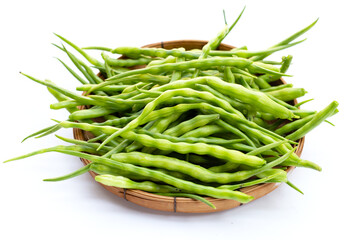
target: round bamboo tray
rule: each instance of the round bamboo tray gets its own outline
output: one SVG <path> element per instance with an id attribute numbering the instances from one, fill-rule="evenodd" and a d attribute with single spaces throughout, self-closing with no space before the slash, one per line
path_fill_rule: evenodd
<path id="1" fill-rule="evenodd" d="M 205 198 L 215 205 L 216 209 L 211 208 L 205 204 L 199 201 L 187 198 L 179 197 L 172 197 L 162 196 L 139 190 L 124 189 L 100 184 L 107 190 L 118 196 L 136 204 L 148 208 L 163 211 L 172 212 L 195 213 L 204 213 L 221 211 L 241 206 L 242 204 L 234 200 L 223 199 L 219 199 L 208 197 Z M 176 40 L 174 41 L 169 41 L 150 44 L 143 46 L 145 48 L 162 48 L 169 49 L 182 47 L 187 50 L 196 49 L 201 49 L 208 41 L 196 40 Z M 281 183 L 266 183 L 244 188 L 240 191 L 254 197 L 253 201 L 262 197 L 276 189 Z M 88 140 L 93 137 L 91 133 L 78 129 L 73 129 L 74 139 L 84 140 Z M 301 138 L 295 153 L 300 156 L 302 152 L 304 144 L 304 138 Z M 222 44 L 217 48 L 220 50 L 230 50 L 234 48 L 232 45 Z M 86 159 L 80 158 L 84 165 L 90 164 L 90 161 Z M 276 85 L 283 84 L 286 82 L 282 79 L 273 83 Z M 286 171 L 289 173 L 296 167 L 288 167 Z M 91 171 L 90 173 L 94 178 L 97 174 Z M 81 108 L 85 108 L 85 106 L 81 106 Z M 293 103 L 296 104 L 296 99 Z"/>

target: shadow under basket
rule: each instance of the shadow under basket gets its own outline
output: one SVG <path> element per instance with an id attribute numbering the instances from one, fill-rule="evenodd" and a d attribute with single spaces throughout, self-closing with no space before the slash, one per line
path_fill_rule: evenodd
<path id="1" fill-rule="evenodd" d="M 221 211 L 241 206 L 242 204 L 234 200 L 222 199 L 218 199 L 210 197 L 204 197 L 210 202 L 215 205 L 216 209 L 214 209 L 203 203 L 197 200 L 181 197 L 174 197 L 162 196 L 139 190 L 124 189 L 116 187 L 108 186 L 99 183 L 106 189 L 116 195 L 138 205 L 148 208 L 162 211 L 192 213 L 204 213 Z M 143 46 L 145 48 L 163 48 L 168 49 L 184 47 L 186 50 L 197 49 L 201 49 L 208 41 L 196 40 L 176 40 L 174 41 L 169 41 L 150 44 Z M 241 192 L 250 195 L 254 197 L 253 201 L 262 197 L 276 189 L 281 183 L 264 183 L 249 187 L 241 188 Z M 91 135 L 85 131 L 78 129 L 74 129 L 73 131 L 75 139 L 82 140 L 89 140 Z M 304 144 L 304 137 L 298 141 L 298 146 L 295 152 L 300 158 Z M 225 44 L 222 44 L 217 48 L 220 50 L 230 50 L 236 47 Z M 86 159 L 80 158 L 82 162 L 86 165 L 90 163 L 90 161 Z M 296 167 L 288 167 L 286 171 L 290 172 Z M 285 81 L 281 79 L 277 84 L 285 84 Z M 90 173 L 94 178 L 97 174 L 91 171 Z M 297 104 L 296 99 L 292 104 Z"/>

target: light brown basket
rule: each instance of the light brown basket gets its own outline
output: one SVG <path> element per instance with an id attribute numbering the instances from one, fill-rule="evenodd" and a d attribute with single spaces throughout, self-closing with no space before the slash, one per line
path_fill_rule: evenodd
<path id="1" fill-rule="evenodd" d="M 172 197 L 162 196 L 139 190 L 131 190 L 108 186 L 101 184 L 104 188 L 120 197 L 136 204 L 144 207 L 162 211 L 192 213 L 203 213 L 221 211 L 241 206 L 242 204 L 234 200 L 223 199 L 219 199 L 208 197 L 205 198 L 215 205 L 216 209 L 211 208 L 205 204 L 199 201 L 187 198 L 179 197 Z M 148 48 L 152 47 L 169 49 L 182 47 L 187 50 L 196 49 L 201 49 L 208 41 L 194 40 L 177 40 L 175 41 L 169 41 L 150 44 L 143 46 Z M 254 197 L 253 201 L 264 196 L 277 188 L 281 183 L 266 183 L 240 189 L 243 192 Z M 91 139 L 92 135 L 85 131 L 78 129 L 74 129 L 73 131 L 75 139 L 84 140 Z M 304 144 L 304 138 L 301 138 L 295 153 L 300 157 Z M 235 47 L 225 44 L 221 44 L 218 49 L 221 50 L 230 50 Z M 81 158 L 81 161 L 86 165 L 90 163 L 89 160 Z M 289 173 L 295 168 L 293 167 L 288 167 L 286 171 Z M 282 84 L 286 83 L 282 80 L 274 84 Z M 97 174 L 90 171 L 90 173 L 94 178 Z"/>

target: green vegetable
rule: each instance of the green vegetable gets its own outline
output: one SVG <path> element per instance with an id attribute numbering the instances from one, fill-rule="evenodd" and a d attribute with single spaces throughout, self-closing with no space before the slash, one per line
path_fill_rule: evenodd
<path id="1" fill-rule="evenodd" d="M 75 128 L 88 132 L 93 138 L 86 141 L 56 136 L 67 144 L 39 150 L 11 159 L 6 162 L 25 158 L 48 152 L 57 152 L 88 159 L 90 164 L 63 176 L 43 180 L 48 181 L 59 181 L 73 178 L 90 170 L 98 174 L 94 180 L 106 185 L 129 189 L 136 189 L 172 197 L 188 197 L 202 202 L 215 209 L 215 205 L 204 197 L 228 199 L 246 203 L 255 198 L 236 190 L 245 187 L 273 182 L 282 182 L 302 193 L 294 184 L 287 180 L 287 166 L 305 167 L 320 171 L 321 167 L 315 163 L 301 158 L 295 153 L 298 140 L 328 118 L 338 112 L 338 103 L 334 101 L 322 111 L 298 109 L 309 100 L 296 104 L 294 100 L 307 94 L 304 88 L 294 88 L 292 83 L 278 85 L 282 76 L 292 77 L 287 72 L 293 59 L 293 55 L 286 55 L 279 59 L 264 59 L 279 51 L 299 44 L 305 40 L 295 40 L 314 26 L 317 20 L 305 28 L 265 50 L 249 50 L 246 46 L 226 51 L 217 49 L 242 16 L 244 9 L 231 26 L 227 26 L 225 17 L 225 26 L 200 49 L 176 48 L 171 49 L 159 48 L 120 47 L 112 48 L 100 46 L 81 48 L 62 36 L 55 35 L 87 60 L 83 61 L 62 45 L 53 45 L 65 53 L 75 67 L 76 71 L 59 59 L 60 63 L 80 85 L 75 89 L 81 93 L 64 88 L 48 80 L 44 81 L 23 73 L 29 79 L 46 87 L 58 102 L 50 104 L 50 109 L 66 109 L 70 114 L 63 120 L 30 134 L 22 140 L 47 136 L 62 128 Z M 102 51 L 100 59 L 94 58 L 88 53 L 89 48 Z M 106 52 L 123 56 L 109 56 Z"/>

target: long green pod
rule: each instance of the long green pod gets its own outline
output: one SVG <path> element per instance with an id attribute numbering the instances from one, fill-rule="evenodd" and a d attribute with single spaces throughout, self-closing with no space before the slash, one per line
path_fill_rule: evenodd
<path id="1" fill-rule="evenodd" d="M 50 109 L 55 110 L 63 109 L 64 108 L 68 109 L 69 108 L 76 108 L 78 106 L 84 105 L 83 103 L 75 101 L 76 100 L 67 100 L 59 102 L 51 104 L 50 105 Z"/>
<path id="2" fill-rule="evenodd" d="M 177 71 L 181 71 L 193 68 L 201 69 L 214 67 L 219 66 L 229 66 L 241 68 L 247 68 L 250 72 L 255 73 L 268 73 L 277 76 L 290 76 L 279 72 L 280 71 L 271 65 L 265 64 L 258 62 L 253 62 L 247 59 L 237 57 L 235 58 L 229 58 L 213 57 L 215 58 L 193 60 L 182 62 L 172 63 L 168 63 L 161 65 L 157 65 L 146 68 L 133 70 L 116 75 L 104 82 L 97 85 L 90 89 L 90 93 L 104 86 L 115 84 L 122 82 L 122 78 L 134 75 L 148 73 L 153 74 L 157 74 L 167 72 Z"/>
<path id="3" fill-rule="evenodd" d="M 271 88 L 261 89 L 262 92 L 270 92 L 286 88 L 292 88 L 293 86 L 293 84 L 280 84 L 282 85 L 274 86 L 269 87 Z"/>
<path id="4" fill-rule="evenodd" d="M 334 112 L 337 108 L 339 104 L 335 101 L 331 102 L 327 107 L 315 114 L 313 118 L 303 126 L 294 132 L 289 135 L 286 136 L 287 139 L 294 140 L 294 141 L 299 139 L 309 132 L 317 126 L 321 124 L 327 118 L 333 115 Z"/>
<path id="5" fill-rule="evenodd" d="M 108 152 L 102 155 L 104 157 L 108 157 L 112 155 L 113 154 L 121 152 L 133 142 L 133 141 L 128 139 L 124 139 L 121 143 L 116 146 Z"/>
<path id="6" fill-rule="evenodd" d="M 104 175 L 97 175 L 95 178 L 96 181 L 105 185 L 128 189 L 134 189 L 141 190 L 149 192 L 158 192 L 162 193 L 177 192 L 179 191 L 179 189 L 166 185 L 162 185 L 151 182 L 150 181 L 138 182 L 133 181 L 128 178 L 122 176 Z"/>
<path id="7" fill-rule="evenodd" d="M 110 151 L 103 155 L 103 157 L 109 157 L 113 154 L 121 152 L 125 150 L 132 146 L 134 144 L 140 144 L 136 142 L 129 139 L 123 139 L 123 141 L 117 146 Z M 152 122 L 149 122 L 142 128 L 148 130 L 154 124 L 153 120 Z"/>
<path id="8" fill-rule="evenodd" d="M 225 100 L 228 102 L 235 108 L 242 112 L 247 111 L 251 108 L 248 104 L 243 103 L 227 96 L 214 89 L 207 85 L 203 84 L 195 84 L 195 87 L 201 89 L 199 90 L 207 91 L 211 93 L 215 96 Z"/>
<path id="9" fill-rule="evenodd" d="M 107 91 L 118 92 L 122 91 L 126 88 L 132 85 L 108 85 L 110 86 L 106 86 L 100 89 L 103 91 Z M 87 91 L 93 87 L 95 85 L 91 84 L 86 84 L 76 87 L 76 90 L 81 91 Z"/>
<path id="10" fill-rule="evenodd" d="M 121 176 L 134 180 L 139 180 L 144 181 L 144 180 L 148 181 L 152 181 L 155 182 L 159 180 L 155 179 L 154 179 L 150 177 L 145 177 L 136 173 L 117 168 L 102 164 L 93 162 L 90 165 L 90 171 L 91 171 L 97 174 L 103 175 L 108 174 L 106 175 Z"/>
<path id="11" fill-rule="evenodd" d="M 164 92 L 158 97 L 156 99 L 145 106 L 141 114 L 137 118 L 133 120 L 124 127 L 113 134 L 102 143 L 104 145 L 116 137 L 121 135 L 121 133 L 131 130 L 135 128 L 140 125 L 141 121 L 148 115 L 161 103 L 178 95 L 188 97 L 198 97 L 205 100 L 213 102 L 222 107 L 236 114 L 239 118 L 245 118 L 240 112 L 236 110 L 227 102 L 223 100 L 216 97 L 208 92 L 200 92 L 189 88 L 190 89 L 177 89 L 171 90 Z M 100 146 L 99 150 L 102 147 Z"/>
<path id="12" fill-rule="evenodd" d="M 248 136 L 238 129 L 237 128 L 222 120 L 218 120 L 217 122 L 216 120 L 216 124 L 226 130 L 238 136 L 243 139 L 251 146 L 255 146 L 255 144 Z"/>
<path id="13" fill-rule="evenodd" d="M 264 94 L 263 94 L 258 91 L 253 91 L 249 94 L 249 90 L 245 88 L 240 85 L 228 83 L 224 82 L 222 83 L 217 80 L 213 78 L 208 78 L 207 82 L 216 89 L 224 94 L 232 97 L 236 97 L 243 102 L 247 103 L 255 107 L 264 112 L 270 113 L 277 117 L 285 119 L 290 119 L 295 117 L 289 110 L 282 106 L 276 103 L 270 99 Z"/>
<path id="14" fill-rule="evenodd" d="M 247 152 L 247 153 L 257 149 L 256 147 L 250 146 L 246 144 L 240 143 L 230 143 L 232 144 L 228 144 L 227 147 L 233 149 L 238 150 L 243 152 Z M 266 150 L 261 154 L 272 156 L 276 156 L 276 154 L 279 154 L 275 151 L 270 150 Z"/>
<path id="15" fill-rule="evenodd" d="M 93 95 L 89 95 L 89 99 L 90 98 L 98 102 L 105 103 L 104 105 L 110 106 L 115 109 L 118 108 L 121 110 L 125 110 L 123 106 L 124 105 L 129 105 L 129 109 L 132 105 L 137 104 L 145 105 L 154 100 L 154 98 L 135 99 L 136 100 L 130 99 L 124 99 L 112 97 L 104 96 Z"/>
<path id="16" fill-rule="evenodd" d="M 282 169 L 278 168 L 274 168 L 262 172 L 256 175 L 257 177 L 262 178 L 266 178 L 270 176 L 276 175 L 278 175 L 267 182 L 287 182 L 287 172 Z"/>
<path id="17" fill-rule="evenodd" d="M 218 133 L 224 132 L 224 129 L 217 125 L 209 124 L 195 129 L 188 132 L 182 135 L 181 136 L 181 137 L 186 138 L 191 137 L 196 138 L 205 137 Z"/>
<path id="18" fill-rule="evenodd" d="M 289 101 L 291 101 L 297 98 L 304 96 L 306 93 L 305 89 L 301 88 L 285 88 L 277 90 L 267 92 L 268 95 L 269 94 L 278 99 L 286 102 Z"/>
<path id="19" fill-rule="evenodd" d="M 130 86 L 136 83 L 141 82 L 152 82 L 157 83 L 161 85 L 168 83 L 170 80 L 169 76 L 155 75 L 147 73 L 143 73 L 145 74 L 137 74 L 122 78 L 121 79 L 117 84 L 121 84 L 123 85 L 109 85 L 101 86 L 98 84 L 86 84 L 85 86 L 81 86 L 76 90 L 82 90 L 90 92 L 91 89 L 95 87 L 99 89 L 97 90 L 102 90 L 106 91 L 107 90 L 111 91 L 112 90 L 116 90 L 116 88 L 122 88 L 124 83 L 125 84 L 130 85 Z"/>
<path id="20" fill-rule="evenodd" d="M 176 142 L 172 142 L 168 140 L 164 139 L 155 139 L 150 136 L 142 134 L 136 134 L 130 131 L 129 132 L 123 133 L 122 136 L 139 142 L 145 146 L 150 147 L 154 147 L 166 151 L 174 151 L 182 154 L 193 153 L 201 155 L 209 155 L 232 162 L 239 163 L 255 167 L 261 167 L 265 162 L 264 160 L 254 156 L 247 156 L 241 152 L 225 148 L 221 146 L 203 143 L 194 143 Z"/>
<path id="21" fill-rule="evenodd" d="M 229 32 L 229 28 L 226 24 L 221 31 L 217 33 L 215 37 L 211 39 L 203 46 L 202 51 L 198 59 L 203 59 L 207 58 L 211 50 L 213 50 L 217 48 Z"/>
<path id="22" fill-rule="evenodd" d="M 150 136 L 143 134 L 137 134 L 131 131 L 122 132 L 121 136 L 124 138 L 140 142 L 143 145 L 149 147 L 154 147 L 166 151 L 171 150 L 180 153 L 184 154 L 191 153 L 195 153 L 201 155 L 210 155 L 222 159 L 255 167 L 261 167 L 266 161 L 254 156 L 250 156 L 242 153 L 242 152 L 224 148 L 224 147 L 202 143 L 193 143 L 193 144 L 181 142 L 175 143 L 165 139 L 156 139 Z M 110 135 L 117 131 L 118 128 L 107 126 L 95 126 L 90 124 L 84 123 L 79 123 L 64 121 L 60 123 L 62 127 L 69 128 L 79 128 L 83 130 L 89 131 L 98 130 Z"/>
<path id="23" fill-rule="evenodd" d="M 277 139 L 279 139 L 283 140 L 285 138 L 273 132 L 259 126 L 255 123 L 242 118 L 237 114 L 233 114 L 228 112 L 221 108 L 213 106 L 209 104 L 205 103 L 194 103 L 196 104 L 180 105 L 176 106 L 172 109 L 170 108 L 158 110 L 151 113 L 146 117 L 144 119 L 142 123 L 152 120 L 161 112 L 161 114 L 169 114 L 176 110 L 181 111 L 187 111 L 193 109 L 199 109 L 206 112 L 209 111 L 213 113 L 217 113 L 224 119 L 230 123 L 235 125 L 242 124 L 259 130 L 264 133 Z M 240 136 L 246 139 L 248 139 L 247 141 L 251 144 L 253 144 L 249 140 L 246 135 L 242 134 L 238 136 Z"/>
<path id="24" fill-rule="evenodd" d="M 170 55 L 170 56 L 165 57 L 167 58 L 162 58 L 151 61 L 146 67 L 149 67 L 155 65 L 161 65 L 165 63 L 172 63 L 177 62 L 176 59 L 176 57 Z"/>
<path id="25" fill-rule="evenodd" d="M 187 80 L 180 80 L 152 89 L 155 91 L 163 91 L 173 89 L 183 88 L 190 87 L 188 88 L 194 87 L 198 84 L 207 84 L 218 91 L 227 96 L 232 97 L 250 105 L 252 107 L 257 109 L 262 112 L 270 113 L 277 117 L 285 119 L 290 119 L 296 117 L 290 110 L 271 99 L 266 94 L 259 91 L 255 91 L 244 87 L 238 84 L 228 83 L 216 77 L 198 77 L 198 78 Z"/>
<path id="26" fill-rule="evenodd" d="M 141 56 L 145 56 L 166 58 L 170 56 L 181 58 L 185 58 L 189 60 L 194 59 L 199 59 L 202 53 L 203 52 L 187 51 L 182 51 L 178 49 L 174 49 L 152 48 L 143 48 L 126 46 L 122 47 L 119 47 L 110 51 L 113 53 L 127 55 L 136 58 L 141 58 Z M 305 39 L 300 41 L 275 47 L 268 49 L 257 51 L 249 51 L 245 49 L 237 49 L 232 51 L 214 50 L 216 47 L 211 49 L 207 54 L 212 57 L 230 57 L 235 56 L 244 58 L 248 58 L 260 55 L 269 54 L 294 46 L 306 40 Z M 224 27 L 220 33 L 222 35 L 226 28 Z"/>
<path id="27" fill-rule="evenodd" d="M 102 54 L 101 54 L 104 60 L 109 66 L 114 67 L 112 66 L 119 67 L 131 67 L 139 65 L 145 65 L 154 60 L 150 58 L 141 57 L 136 59 L 114 59 L 109 56 L 103 52 Z"/>
<path id="28" fill-rule="evenodd" d="M 275 166 L 287 159 L 291 154 L 290 152 L 272 162 L 267 164 L 260 168 L 249 170 L 240 171 L 233 173 L 215 173 L 206 169 L 202 167 L 185 161 L 170 157 L 159 155 L 154 155 L 137 152 L 133 152 L 131 153 L 121 153 L 112 155 L 111 159 L 124 163 L 128 163 L 145 167 L 155 167 L 164 168 L 168 170 L 174 171 L 178 171 L 200 180 L 204 182 L 215 182 L 224 184 L 227 183 L 242 181 L 247 179 L 263 171 L 270 169 Z"/>
<path id="29" fill-rule="evenodd" d="M 230 185 L 224 185 L 217 187 L 220 189 L 236 190 L 242 188 L 251 186 L 264 183 L 271 181 L 276 178 L 279 178 L 279 176 L 283 177 L 283 173 L 282 172 L 278 172 L 271 175 L 268 175 L 262 178 L 246 182 L 238 184 Z M 285 183 L 287 179 L 286 176 L 286 171 L 285 174 L 285 181 L 284 181 Z"/>
<path id="30" fill-rule="evenodd" d="M 181 113 L 176 113 L 167 117 L 162 118 L 155 120 L 154 124 L 150 127 L 148 131 L 143 128 L 140 130 L 150 132 L 151 134 L 162 133 L 167 129 L 169 125 L 178 119 L 181 115 Z M 132 142 L 134 143 L 126 148 L 126 152 L 135 151 L 143 146 L 142 144 L 137 142 Z M 145 147 L 144 147 L 142 151 L 144 152 L 148 152 L 149 153 L 155 150 L 155 148 Z"/>
<path id="31" fill-rule="evenodd" d="M 164 135 L 167 135 L 177 137 L 197 128 L 200 127 L 204 126 L 220 118 L 220 114 L 210 114 L 208 115 L 198 115 L 191 119 L 186 121 L 184 121 L 176 126 L 173 127 L 168 129 L 164 132 Z"/>
<path id="32" fill-rule="evenodd" d="M 80 121 L 78 120 L 84 121 L 82 120 L 92 119 L 105 116 L 119 111 L 119 109 L 113 109 L 102 107 L 93 107 L 89 109 L 82 109 L 84 110 L 74 112 L 69 115 L 69 119 L 75 121 L 75 120 Z M 128 108 L 128 106 L 124 105 L 124 107 Z"/>
<path id="33" fill-rule="evenodd" d="M 319 171 L 321 171 L 321 167 L 315 163 L 310 161 L 299 158 L 296 154 L 292 154 L 289 159 L 288 159 L 284 162 L 283 163 L 284 166 L 293 166 L 310 168 Z M 253 128 L 251 128 L 245 125 L 239 125 L 238 127 L 243 131 L 249 135 L 249 134 L 255 136 L 261 142 L 265 144 L 270 144 L 278 141 L 280 140 L 276 140 L 272 137 L 262 133 L 258 130 Z M 279 153 L 284 154 L 290 151 L 291 151 L 292 147 L 289 143 L 285 143 L 275 148 Z"/>
<path id="34" fill-rule="evenodd" d="M 246 203 L 254 199 L 253 197 L 238 191 L 233 191 L 222 189 L 218 189 L 211 187 L 198 184 L 188 181 L 176 178 L 158 171 L 136 166 L 131 164 L 121 163 L 108 158 L 101 157 L 94 155 L 81 152 L 64 149 L 56 149 L 56 151 L 62 153 L 75 156 L 89 160 L 93 162 L 103 164 L 116 168 L 147 177 L 151 177 L 168 184 L 183 190 L 197 194 L 209 196 L 216 198 L 228 199 L 232 199 L 238 201 L 242 203 Z M 11 160 L 5 161 L 7 162 Z"/>
<path id="35" fill-rule="evenodd" d="M 160 116 L 168 116 L 176 112 L 185 112 L 194 109 L 198 109 L 207 113 L 210 112 L 219 114 L 223 119 L 230 123 L 234 125 L 242 125 L 259 130 L 264 134 L 274 137 L 275 139 L 284 140 L 285 138 L 273 132 L 259 126 L 255 123 L 242 118 L 235 114 L 230 113 L 221 108 L 205 103 L 192 103 L 188 104 L 180 104 L 173 107 L 165 108 L 158 110 L 152 112 L 145 117 L 139 124 L 143 124 L 149 121 L 156 119 Z M 240 134 L 242 138 L 248 139 L 249 144 L 253 144 L 249 140 L 245 134 L 240 133 L 233 127 L 228 124 L 235 131 Z"/>
<path id="36" fill-rule="evenodd" d="M 313 119 L 314 116 L 316 112 L 312 113 L 314 114 L 309 114 L 307 117 L 306 114 L 303 118 L 287 123 L 276 129 L 275 130 L 276 133 L 280 135 L 284 135 L 287 133 L 289 133 L 298 129 L 305 125 L 308 122 Z M 331 116 L 336 114 L 338 112 L 337 108 L 332 114 Z M 326 121 L 325 119 L 324 121 Z"/>
<path id="37" fill-rule="evenodd" d="M 286 124 L 276 129 L 275 132 L 281 135 L 283 135 L 287 133 L 291 132 L 298 129 L 304 125 L 311 120 L 314 116 L 315 115 L 310 115 L 305 117 L 294 121 Z"/>
<path id="38" fill-rule="evenodd" d="M 206 59 L 208 56 L 211 50 L 213 50 L 217 48 L 220 44 L 224 38 L 225 38 L 229 31 L 229 29 L 227 25 L 225 25 L 225 26 L 215 37 L 211 39 L 203 46 L 202 51 L 199 57 L 198 56 L 199 61 L 201 59 Z M 193 79 L 194 78 L 198 77 L 200 70 L 198 69 L 196 69 L 193 75 Z"/>
<path id="39" fill-rule="evenodd" d="M 169 56 L 179 57 L 183 57 L 189 59 L 194 59 L 198 58 L 200 54 L 192 51 L 184 51 L 180 49 L 174 49 L 154 48 L 143 48 L 127 46 L 124 46 L 113 49 L 109 51 L 115 54 L 120 54 L 129 56 L 133 57 L 148 56 L 155 57 L 166 58 Z"/>
<path id="40" fill-rule="evenodd" d="M 244 141 L 244 139 L 232 139 L 212 138 L 192 137 L 176 137 L 159 133 L 155 133 L 150 131 L 143 130 L 139 130 L 135 132 L 137 133 L 146 134 L 151 136 L 155 138 L 166 139 L 172 142 L 180 142 L 195 143 L 199 142 L 204 143 L 218 145 L 226 145 L 234 143 L 236 143 Z"/>
<path id="41" fill-rule="evenodd" d="M 257 148 L 254 149 L 248 152 L 247 155 L 253 155 L 253 156 L 261 154 L 279 146 L 285 143 L 287 141 L 280 141 L 278 142 L 270 143 L 270 144 Z M 231 163 L 232 162 L 228 162 L 222 165 L 216 166 L 209 168 L 210 171 L 218 173 L 222 172 L 226 172 L 234 170 L 238 168 L 239 168 L 239 164 Z"/>

